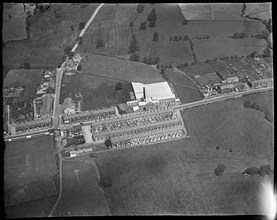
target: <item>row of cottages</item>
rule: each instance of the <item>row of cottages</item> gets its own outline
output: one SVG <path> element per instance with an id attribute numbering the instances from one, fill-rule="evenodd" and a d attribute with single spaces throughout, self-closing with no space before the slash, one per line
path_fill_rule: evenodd
<path id="1" fill-rule="evenodd" d="M 33 100 L 34 110 L 34 114 L 35 118 L 39 118 L 43 119 L 48 117 L 52 114 L 54 98 L 53 94 L 44 94 L 43 96 L 36 98 Z"/>
<path id="2" fill-rule="evenodd" d="M 127 106 L 132 106 L 134 112 L 137 111 L 147 111 L 170 107 L 171 106 L 180 103 L 180 101 L 175 95 L 173 91 L 172 87 L 169 86 L 168 82 L 162 82 L 149 84 L 145 84 L 137 82 L 132 82 L 133 92 L 134 90 L 135 100 L 127 101 Z"/>

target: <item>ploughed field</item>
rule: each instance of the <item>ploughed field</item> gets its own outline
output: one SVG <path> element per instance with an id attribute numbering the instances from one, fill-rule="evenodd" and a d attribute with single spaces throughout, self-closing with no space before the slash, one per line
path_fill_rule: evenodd
<path id="1" fill-rule="evenodd" d="M 266 92 L 257 95 L 253 95 L 200 107 L 186 110 L 182 113 L 186 127 L 190 136 L 189 138 L 154 145 L 94 154 L 96 155 L 101 176 L 101 184 L 108 198 L 111 215 L 154 214 L 262 214 L 259 191 L 263 188 L 261 183 L 268 177 L 245 175 L 241 173 L 249 167 L 270 164 L 273 168 L 273 125 L 263 118 L 263 113 L 252 109 L 243 108 L 244 101 L 250 99 L 260 104 L 266 102 L 267 108 L 272 108 L 272 92 Z M 224 164 L 226 168 L 222 176 L 217 176 L 213 173 L 218 164 Z"/>

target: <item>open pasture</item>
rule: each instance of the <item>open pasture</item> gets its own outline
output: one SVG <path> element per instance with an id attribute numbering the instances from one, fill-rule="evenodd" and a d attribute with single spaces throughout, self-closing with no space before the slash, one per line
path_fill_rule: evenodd
<path id="1" fill-rule="evenodd" d="M 109 201 L 111 214 L 115 215 L 174 214 L 262 214 L 261 205 L 258 192 L 262 188 L 261 183 L 265 178 L 258 176 L 245 176 L 240 173 L 250 166 L 257 166 L 268 164 L 273 165 L 273 156 L 272 127 L 262 118 L 260 113 L 246 109 L 242 106 L 245 97 L 238 99 L 186 110 L 182 113 L 190 138 L 148 146 L 96 154 L 102 182 Z M 226 168 L 223 176 L 217 177 L 212 173 L 218 164 L 224 164 Z M 264 97 L 269 94 L 263 93 Z M 229 152 L 230 147 L 233 151 Z"/>
<path id="2" fill-rule="evenodd" d="M 182 36 L 187 35 L 192 38 L 201 37 L 219 38 L 223 38 L 231 36 L 235 33 L 241 33 L 241 32 L 245 33 L 250 36 L 250 35 L 254 35 L 260 32 L 265 29 L 264 25 L 260 22 L 246 22 L 224 21 L 189 21 L 187 25 L 184 25 L 175 30 L 171 35 L 172 36 L 176 35 L 177 36 Z"/>
<path id="3" fill-rule="evenodd" d="M 197 40 L 193 40 L 194 50 L 196 57 L 198 61 L 203 62 L 207 60 L 207 59 L 211 59 L 229 56 L 246 56 L 250 54 L 251 52 L 256 51 L 259 53 L 263 52 L 263 51 L 267 46 L 266 40 L 262 40 L 253 38 L 246 38 L 244 39 L 211 39 Z"/>
<path id="4" fill-rule="evenodd" d="M 187 20 L 191 21 L 195 20 L 198 21 L 202 20 L 213 21 L 223 20 L 230 21 L 251 21 L 247 18 L 245 18 L 240 15 L 242 15 L 243 3 L 181 3 L 179 4 L 178 4 L 183 15 Z"/>
<path id="5" fill-rule="evenodd" d="M 63 161 L 63 173 L 62 171 L 63 179 L 62 190 L 62 195 L 54 212 L 52 216 L 92 216 L 99 215 L 101 216 L 109 214 L 109 209 L 106 203 L 105 197 L 102 190 L 99 186 L 97 172 L 94 166 L 90 162 L 74 160 L 75 161 Z"/>
<path id="6" fill-rule="evenodd" d="M 85 50 L 89 53 L 101 53 L 113 55 L 126 55 L 131 37 L 131 30 L 129 26 L 129 23 L 137 13 L 135 4 L 107 4 L 100 10 L 95 19 L 87 30 L 85 35 L 83 37 L 83 41 L 82 45 L 78 49 L 78 51 L 83 51 Z M 97 49 L 97 40 L 103 40 L 105 46 Z M 108 13 L 104 12 L 111 11 Z"/>
<path id="7" fill-rule="evenodd" d="M 272 19 L 271 3 L 269 2 L 265 3 L 245 3 L 246 7 L 244 13 L 244 15 L 249 15 L 249 17 L 253 18 L 257 18 L 263 20 Z"/>
<path id="8" fill-rule="evenodd" d="M 82 67 L 82 72 L 88 74 L 95 75 L 112 78 L 120 80 L 147 83 L 151 83 L 164 81 L 164 80 L 158 70 L 151 66 L 140 63 L 124 60 L 117 58 L 99 55 L 89 54 L 87 60 L 81 63 Z"/>
<path id="9" fill-rule="evenodd" d="M 25 23 L 26 13 L 25 13 L 23 8 L 23 4 L 22 4 L 3 3 L 3 11 L 2 32 L 3 42 L 7 42 L 13 40 L 21 40 L 26 38 L 27 36 L 25 29 L 26 25 Z"/>
<path id="10" fill-rule="evenodd" d="M 177 91 L 177 93 L 182 103 L 187 103 L 201 100 L 203 97 L 202 93 L 200 92 L 198 88 L 192 80 L 186 76 L 175 70 L 167 70 L 166 73 L 169 78 L 169 81 L 173 83 L 174 87 Z"/>

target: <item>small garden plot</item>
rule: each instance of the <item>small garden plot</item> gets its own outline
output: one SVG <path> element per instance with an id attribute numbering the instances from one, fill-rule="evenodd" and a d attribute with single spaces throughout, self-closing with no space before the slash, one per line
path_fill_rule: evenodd
<path id="1" fill-rule="evenodd" d="M 39 84 L 43 71 L 44 70 L 30 69 L 29 70 L 23 69 L 10 69 L 7 75 L 4 80 L 3 85 L 6 88 L 15 87 L 19 87 L 24 86 L 25 88 L 23 92 L 23 96 L 19 97 L 21 98 L 16 99 L 18 102 L 23 101 L 34 98 L 36 94 L 37 85 Z"/>
<path id="2" fill-rule="evenodd" d="M 207 59 L 211 60 L 211 59 L 229 56 L 246 56 L 250 54 L 251 52 L 256 51 L 260 54 L 267 46 L 267 44 L 265 40 L 261 40 L 253 38 L 246 38 L 244 39 L 217 39 L 193 40 L 194 50 L 197 60 L 201 62 L 206 61 Z"/>

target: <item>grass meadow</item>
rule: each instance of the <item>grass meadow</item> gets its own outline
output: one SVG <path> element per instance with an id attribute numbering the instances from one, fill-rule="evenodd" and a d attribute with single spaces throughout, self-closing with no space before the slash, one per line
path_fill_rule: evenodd
<path id="1" fill-rule="evenodd" d="M 107 195 L 112 215 L 177 214 L 262 214 L 259 192 L 266 177 L 256 176 L 246 176 L 241 174 L 247 167 L 268 164 L 273 165 L 273 126 L 262 117 L 262 113 L 243 108 L 243 103 L 248 97 L 241 98 L 186 110 L 182 114 L 190 137 L 188 138 L 155 145 L 95 154 L 97 158 L 104 190 Z M 226 167 L 223 175 L 218 177 L 212 173 L 218 164 L 224 164 Z M 270 97 L 272 93 L 261 93 L 262 97 Z"/>

